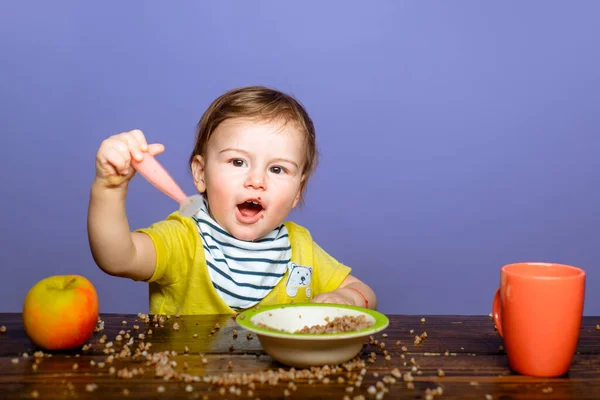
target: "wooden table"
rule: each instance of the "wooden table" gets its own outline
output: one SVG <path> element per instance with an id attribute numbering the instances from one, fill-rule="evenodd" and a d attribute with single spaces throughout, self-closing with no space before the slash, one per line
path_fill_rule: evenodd
<path id="1" fill-rule="evenodd" d="M 252 398 L 375 399 L 379 398 L 426 399 L 595 399 L 600 397 L 600 331 L 596 330 L 600 317 L 584 317 L 577 352 L 568 375 L 561 378 L 543 379 L 521 376 L 510 371 L 505 353 L 499 347 L 504 343 L 495 330 L 493 320 L 487 316 L 425 316 L 425 322 L 421 322 L 422 316 L 390 315 L 390 326 L 364 347 L 359 366 L 350 371 L 345 369 L 293 370 L 274 362 L 262 349 L 256 337 L 249 338 L 230 315 L 166 317 L 162 328 L 153 322 L 146 323 L 137 315 L 103 314 L 104 330 L 93 335 L 90 349 L 40 355 L 30 343 L 24 331 L 20 314 L 0 313 L 0 324 L 7 327 L 6 333 L 0 333 L 0 399 L 41 398 L 150 398 L 233 399 Z M 140 344 L 147 349 L 145 355 L 127 355 L 123 345 L 134 338 L 130 351 L 141 353 Z M 120 330 L 131 331 L 129 339 L 115 340 Z M 422 343 L 414 345 L 414 335 L 428 334 Z M 406 375 L 412 368 L 416 364 L 410 378 Z M 139 333 L 145 334 L 145 339 L 139 340 Z"/>

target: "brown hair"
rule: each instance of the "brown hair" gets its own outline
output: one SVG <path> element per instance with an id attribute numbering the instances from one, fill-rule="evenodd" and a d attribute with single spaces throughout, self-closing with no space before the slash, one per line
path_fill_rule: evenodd
<path id="1" fill-rule="evenodd" d="M 223 121 L 233 118 L 249 118 L 269 121 L 281 119 L 285 124 L 291 121 L 304 133 L 306 148 L 305 161 L 302 173 L 306 177 L 303 184 L 303 190 L 309 177 L 316 167 L 317 155 L 315 129 L 312 121 L 302 104 L 293 97 L 277 90 L 261 86 L 249 86 L 230 90 L 214 100 L 202 116 L 197 126 L 195 145 L 189 161 L 190 167 L 196 155 L 205 156 L 208 143 L 214 132 Z"/>

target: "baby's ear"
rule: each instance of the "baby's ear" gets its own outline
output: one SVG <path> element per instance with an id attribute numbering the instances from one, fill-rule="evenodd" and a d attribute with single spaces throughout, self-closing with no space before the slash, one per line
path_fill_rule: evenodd
<path id="1" fill-rule="evenodd" d="M 205 161 L 203 157 L 199 155 L 196 155 L 192 162 L 191 168 L 195 186 L 200 193 L 204 193 L 206 191 L 205 172 Z"/>

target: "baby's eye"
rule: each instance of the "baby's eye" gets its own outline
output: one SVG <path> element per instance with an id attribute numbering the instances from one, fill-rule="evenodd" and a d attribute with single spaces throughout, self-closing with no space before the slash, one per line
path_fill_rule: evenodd
<path id="1" fill-rule="evenodd" d="M 245 166 L 245 161 L 244 161 L 240 159 L 234 159 L 229 162 L 231 162 L 233 166 L 237 167 L 241 167 Z"/>
<path id="2" fill-rule="evenodd" d="M 274 166 L 270 168 L 270 170 L 271 172 L 277 174 L 282 174 L 288 172 L 282 167 L 278 166 Z"/>

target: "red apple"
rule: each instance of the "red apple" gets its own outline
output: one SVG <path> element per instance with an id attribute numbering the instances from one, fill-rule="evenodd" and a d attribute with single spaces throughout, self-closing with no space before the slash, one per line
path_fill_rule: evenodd
<path id="1" fill-rule="evenodd" d="M 29 291 L 25 299 L 22 314 L 25 331 L 33 344 L 46 350 L 61 350 L 72 349 L 83 345 L 91 336 L 97 323 L 99 310 L 97 293 L 91 282 L 83 276 L 75 275 L 49 276 L 36 283 Z"/>

